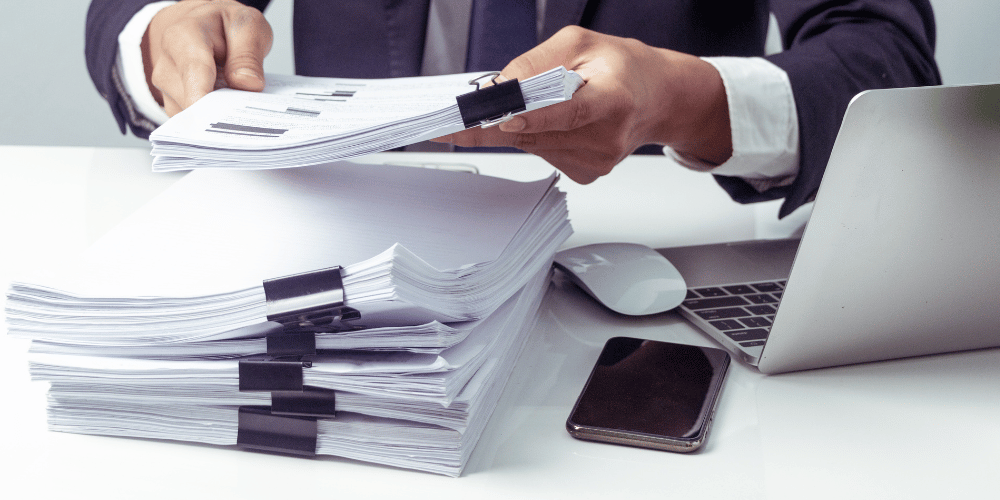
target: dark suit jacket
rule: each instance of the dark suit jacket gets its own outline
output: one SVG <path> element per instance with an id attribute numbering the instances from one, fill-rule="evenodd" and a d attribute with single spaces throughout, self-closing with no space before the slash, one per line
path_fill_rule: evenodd
<path id="1" fill-rule="evenodd" d="M 759 193 L 739 178 L 716 176 L 717 180 L 737 202 L 754 202 L 785 197 L 781 216 L 811 199 L 817 190 L 848 102 L 854 95 L 866 89 L 940 84 L 940 78 L 933 56 L 935 29 L 930 0 L 548 0 L 542 40 L 568 25 L 578 25 L 607 34 L 638 39 L 647 44 L 701 56 L 763 56 L 769 10 L 777 17 L 785 51 L 767 58 L 788 73 L 797 109 L 800 133 L 800 171 L 793 185 Z M 374 0 L 296 0 L 293 24 L 296 72 L 303 75 L 370 78 L 416 76 L 420 73 L 429 0 L 383 0 L 380 8 L 373 8 Z M 127 122 L 135 135 L 147 137 L 150 130 L 123 99 L 112 70 L 117 52 L 117 36 L 133 14 L 151 0 L 93 0 L 87 16 L 86 55 L 90 74 L 102 96 L 108 101 L 123 133 Z M 243 0 L 262 10 L 270 0 Z"/>

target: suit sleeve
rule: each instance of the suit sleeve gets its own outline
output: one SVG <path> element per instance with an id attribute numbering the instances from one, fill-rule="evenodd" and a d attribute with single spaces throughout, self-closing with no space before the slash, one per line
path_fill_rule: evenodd
<path id="1" fill-rule="evenodd" d="M 740 178 L 716 176 L 717 181 L 736 200 L 743 203 L 785 198 L 778 216 L 785 216 L 801 205 L 813 199 L 818 188 L 848 104 L 855 95 L 867 89 L 940 85 L 940 76 L 934 58 L 935 28 L 932 10 L 928 0 L 773 0 L 771 5 L 782 35 L 784 51 L 767 58 L 787 73 L 791 85 L 799 122 L 800 158 L 799 172 L 793 184 L 759 193 Z"/>
<path id="2" fill-rule="evenodd" d="M 118 53 L 118 36 L 134 15 L 146 5 L 156 0 L 92 0 L 87 13 L 85 36 L 85 57 L 90 76 L 101 97 L 107 101 L 121 133 L 126 133 L 126 127 L 139 137 L 147 138 L 151 129 L 141 116 L 131 109 L 131 102 L 124 89 L 116 69 L 116 61 Z M 241 2 L 263 10 L 266 6 L 269 0 L 253 0 Z"/>

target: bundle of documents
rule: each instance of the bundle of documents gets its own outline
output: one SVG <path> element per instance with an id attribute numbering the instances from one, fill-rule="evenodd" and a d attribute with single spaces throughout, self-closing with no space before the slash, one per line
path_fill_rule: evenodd
<path id="1" fill-rule="evenodd" d="M 50 428 L 62 431 L 191 441 L 291 453 L 326 454 L 450 475 L 460 474 L 494 407 L 535 318 L 547 283 L 553 254 L 571 233 L 563 194 L 554 187 L 555 176 L 526 184 L 478 175 L 417 168 L 340 162 L 315 167 L 266 171 L 203 170 L 189 174 L 106 235 L 78 259 L 29 274 L 10 285 L 6 311 L 8 333 L 32 339 L 30 370 L 34 379 L 50 382 Z M 342 280 L 337 311 L 348 311 L 330 322 L 284 321 L 271 315 L 276 300 L 268 283 L 291 275 L 294 282 L 338 267 Z M 285 376 L 289 367 L 298 376 L 297 387 L 251 387 L 276 368 Z M 315 341 L 310 352 L 272 353 L 272 343 L 303 336 Z M 320 410 L 278 410 L 288 399 L 299 405 L 311 397 L 318 398 Z"/>
<path id="2" fill-rule="evenodd" d="M 505 107 L 510 101 L 504 96 L 486 96 L 487 105 L 498 105 L 497 116 L 487 113 L 470 122 L 468 110 L 460 107 L 456 96 L 469 95 L 479 87 L 478 82 L 469 83 L 483 73 L 371 80 L 268 75 L 266 88 L 260 93 L 223 89 L 211 93 L 151 133 L 154 172 L 206 168 L 266 169 L 314 165 L 389 150 L 460 131 L 502 115 L 528 111 L 568 100 L 583 83 L 578 74 L 559 67 L 510 86 L 519 88 L 517 106 Z"/>
<path id="3" fill-rule="evenodd" d="M 451 376 L 449 372 L 417 374 L 368 372 L 367 377 L 396 385 L 394 396 L 336 391 L 336 417 L 317 419 L 315 453 L 455 476 L 460 475 L 486 425 L 523 346 L 537 319 L 536 314 L 550 273 L 543 269 L 523 291 L 518 305 L 492 333 L 496 340 L 479 367 L 450 402 L 415 394 L 422 378 Z M 219 445 L 237 445 L 240 411 L 271 403 L 267 392 L 239 392 L 233 363 L 204 362 L 199 366 L 184 366 L 182 362 L 112 359 L 84 356 L 32 355 L 30 363 L 32 379 L 52 382 L 49 391 L 49 424 L 53 431 L 187 441 Z M 318 373 L 323 362 L 317 361 L 306 373 L 309 384 L 323 384 L 328 373 Z M 329 386 L 340 387 L 334 374 Z"/>
<path id="4" fill-rule="evenodd" d="M 537 283 L 530 291 L 526 289 L 512 298 L 482 323 L 462 342 L 438 355 L 397 352 L 339 351 L 330 354 L 321 353 L 311 357 L 312 368 L 303 373 L 305 385 L 382 397 L 404 396 L 408 399 L 449 404 L 490 356 L 494 355 L 497 347 L 505 342 L 509 324 L 531 316 L 541 295 L 542 285 Z M 85 355 L 46 354 L 34 346 L 32 353 L 33 364 L 38 364 L 36 373 L 47 373 L 43 378 L 50 381 L 59 380 L 58 375 L 85 373 L 89 381 L 119 379 L 135 386 L 147 375 L 153 384 L 165 384 L 176 390 L 199 391 L 214 384 L 223 387 L 238 387 L 238 360 L 155 360 Z M 56 370 L 50 373 L 41 369 L 47 365 Z M 266 353 L 266 349 L 253 354 Z"/>
<path id="5" fill-rule="evenodd" d="M 428 337 L 430 346 L 449 347 L 467 334 L 471 325 L 443 326 L 435 323 L 473 322 L 486 317 L 519 290 L 550 258 L 571 232 L 563 193 L 554 188 L 555 176 L 529 183 L 429 169 L 340 163 L 310 168 L 253 172 L 199 171 L 184 178 L 99 240 L 78 260 L 36 271 L 12 283 L 7 304 L 8 333 L 56 344 L 124 347 L 259 337 L 277 324 L 267 322 L 267 302 L 262 283 L 266 280 L 341 265 L 346 304 L 359 312 L 359 319 L 347 321 L 352 338 L 331 340 L 325 348 L 351 348 L 377 336 L 380 347 L 409 347 L 407 337 Z M 412 327 L 404 335 L 395 330 L 364 327 Z M 417 339 L 413 346 L 429 345 Z"/>

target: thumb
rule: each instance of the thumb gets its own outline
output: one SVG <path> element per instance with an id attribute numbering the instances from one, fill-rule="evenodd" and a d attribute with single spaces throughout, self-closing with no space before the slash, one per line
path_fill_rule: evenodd
<path id="1" fill-rule="evenodd" d="M 273 40 L 273 34 L 270 26 L 259 11 L 250 7 L 240 7 L 223 15 L 223 21 L 226 38 L 227 51 L 224 72 L 228 86 L 235 89 L 253 91 L 263 90 L 264 84 L 263 58 L 269 53 Z"/>
<path id="2" fill-rule="evenodd" d="M 580 55 L 586 48 L 592 35 L 591 31 L 574 26 L 569 26 L 562 29 L 551 37 L 513 60 L 501 72 L 503 76 L 509 79 L 517 78 L 522 80 L 559 66 L 563 66 L 571 70 L 575 69 Z"/>

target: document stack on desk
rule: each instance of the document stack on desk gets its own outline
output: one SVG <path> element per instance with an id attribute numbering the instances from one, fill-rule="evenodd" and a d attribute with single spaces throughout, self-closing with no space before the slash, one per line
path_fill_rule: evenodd
<path id="1" fill-rule="evenodd" d="M 503 117 L 569 100 L 583 82 L 578 74 L 559 67 L 520 82 L 509 81 L 477 91 L 482 73 L 372 80 L 267 75 L 267 87 L 260 93 L 221 89 L 211 93 L 151 133 L 154 172 L 206 168 L 267 169 L 313 165 L 389 150 L 492 122 Z"/>
<path id="2" fill-rule="evenodd" d="M 207 170 L 189 174 L 100 240 L 78 260 L 34 273 L 10 285 L 6 312 L 9 334 L 33 339 L 30 367 L 33 378 L 50 382 L 49 427 L 59 431 L 182 440 L 308 455 L 326 454 L 458 476 L 488 419 L 532 325 L 546 285 L 552 257 L 571 232 L 563 194 L 554 187 L 555 177 L 524 183 L 456 172 L 342 162 L 309 168 L 247 172 Z"/>

